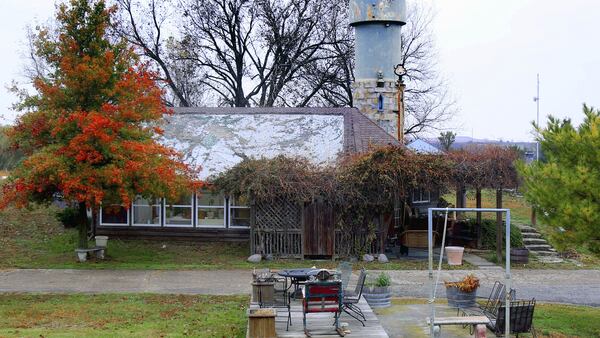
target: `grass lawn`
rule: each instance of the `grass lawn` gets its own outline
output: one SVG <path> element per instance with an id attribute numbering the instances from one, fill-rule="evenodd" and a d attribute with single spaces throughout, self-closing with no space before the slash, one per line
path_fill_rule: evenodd
<path id="1" fill-rule="evenodd" d="M 32 295 L 0 294 L 0 337 L 66 337 L 119 337 L 123 336 L 140 337 L 177 337 L 184 336 L 207 337 L 245 337 L 248 296 L 198 296 L 135 294 L 77 295 Z"/>
<path id="2" fill-rule="evenodd" d="M 35 207 L 30 210 L 22 210 L 10 209 L 0 212 L 0 268 L 64 268 L 87 269 L 232 269 L 273 268 L 285 268 L 315 266 L 333 269 L 338 263 L 328 260 L 324 261 L 280 260 L 255 264 L 246 262 L 249 251 L 248 243 L 218 243 L 182 242 L 147 240 L 125 240 L 109 239 L 107 260 L 82 263 L 76 261 L 74 250 L 77 245 L 77 233 L 75 229 L 65 229 L 54 217 L 56 209 L 52 207 Z M 356 263 L 355 268 L 365 267 L 372 270 L 427 269 L 427 260 L 405 260 L 391 260 L 389 264 L 371 263 Z M 460 267 L 451 267 L 445 264 L 445 269 L 468 269 L 474 267 L 467 264 Z"/>

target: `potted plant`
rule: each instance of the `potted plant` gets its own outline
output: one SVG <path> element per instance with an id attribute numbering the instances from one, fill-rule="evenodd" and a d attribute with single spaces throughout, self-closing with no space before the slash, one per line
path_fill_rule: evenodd
<path id="1" fill-rule="evenodd" d="M 378 308 L 387 307 L 391 305 L 391 296 L 390 292 L 391 278 L 387 273 L 382 272 L 375 280 L 369 282 L 365 287 L 363 291 L 363 295 L 365 299 L 372 308 Z"/>
<path id="2" fill-rule="evenodd" d="M 476 306 L 476 293 L 477 289 L 480 285 L 480 282 L 478 278 L 472 274 L 466 275 L 466 277 L 459 281 L 453 282 L 444 282 L 446 289 L 446 293 L 449 305 L 454 307 L 461 308 Z"/>

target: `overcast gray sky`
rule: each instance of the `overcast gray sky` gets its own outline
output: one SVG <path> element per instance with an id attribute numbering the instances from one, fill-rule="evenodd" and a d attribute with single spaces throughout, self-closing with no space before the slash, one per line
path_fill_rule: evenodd
<path id="1" fill-rule="evenodd" d="M 453 123 L 459 135 L 508 140 L 532 140 L 530 121 L 535 120 L 536 108 L 533 99 L 536 88 L 536 74 L 541 73 L 541 121 L 548 114 L 571 118 L 578 123 L 582 120 L 581 108 L 583 103 L 600 107 L 600 92 L 594 80 L 600 79 L 600 45 L 597 40 L 600 29 L 600 0 L 425 0 L 431 3 L 436 14 L 433 29 L 439 52 L 440 69 L 450 83 L 450 91 L 456 99 L 460 112 Z M 16 98 L 3 87 L 14 79 L 22 81 L 23 53 L 25 49 L 25 26 L 45 21 L 53 15 L 54 0 L 0 0 L 0 44 L 1 48 L 0 93 L 0 123 L 6 124 L 14 121 L 15 113 L 8 109 Z"/>

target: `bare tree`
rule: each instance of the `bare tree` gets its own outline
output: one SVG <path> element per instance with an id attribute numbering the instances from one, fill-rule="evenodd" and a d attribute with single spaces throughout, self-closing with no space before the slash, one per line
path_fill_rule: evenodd
<path id="1" fill-rule="evenodd" d="M 354 80 L 354 42 L 353 29 L 348 26 L 348 1 L 300 0 L 153 0 L 146 6 L 132 3 L 136 0 L 114 0 L 119 3 L 122 15 L 119 32 L 143 51 L 144 55 L 155 62 L 171 92 L 173 104 L 187 106 L 201 103 L 235 106 L 352 106 L 352 84 Z M 402 63 L 407 70 L 405 100 L 405 134 L 419 134 L 438 129 L 454 115 L 456 108 L 448 93 L 446 83 L 438 71 L 431 29 L 432 15 L 430 10 L 418 4 L 409 6 L 407 22 L 402 31 Z M 169 16 L 177 18 L 173 25 L 172 37 L 166 39 L 164 24 Z"/>
<path id="2" fill-rule="evenodd" d="M 165 27 L 170 16 L 176 15 L 178 8 L 172 0 L 152 0 L 143 2 L 132 0 L 115 0 L 120 10 L 120 16 L 114 26 L 115 32 L 126 39 L 132 44 L 140 49 L 141 54 L 153 61 L 171 95 L 167 97 L 168 105 L 189 106 L 199 103 L 194 100 L 202 96 L 200 91 L 202 87 L 198 81 L 194 81 L 192 74 L 196 74 L 196 66 L 192 64 L 183 62 L 174 62 L 174 55 L 168 47 L 173 47 L 177 44 L 173 37 L 167 35 L 174 32 L 164 32 L 169 29 Z"/>
<path id="3" fill-rule="evenodd" d="M 405 135 L 415 135 L 430 131 L 441 129 L 442 125 L 453 117 L 456 112 L 455 102 L 449 96 L 446 80 L 440 75 L 437 65 L 437 55 L 431 29 L 433 17 L 431 10 L 415 3 L 409 3 L 407 23 L 402 30 L 402 59 L 401 63 L 408 72 L 404 78 L 406 86 L 405 95 Z"/>

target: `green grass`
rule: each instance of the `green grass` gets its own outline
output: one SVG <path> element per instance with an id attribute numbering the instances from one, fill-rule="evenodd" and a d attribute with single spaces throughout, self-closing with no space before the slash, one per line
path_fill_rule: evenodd
<path id="1" fill-rule="evenodd" d="M 207 337 L 245 337 L 248 296 L 201 296 L 134 294 L 74 295 L 34 295 L 0 294 L 0 337 L 120 337 L 124 336 L 139 337 L 179 337 L 184 336 Z"/>
<path id="2" fill-rule="evenodd" d="M 534 317 L 534 324 L 536 331 L 544 336 L 557 337 L 600 337 L 600 308 L 594 307 L 579 306 L 552 304 L 541 304 L 537 303 L 535 308 Z"/>
<path id="3" fill-rule="evenodd" d="M 126 240 L 110 239 L 108 244 L 107 259 L 100 261 L 92 260 L 85 263 L 77 263 L 74 251 L 77 245 L 77 231 L 73 229 L 65 229 L 56 219 L 54 215 L 57 209 L 52 207 L 35 207 L 29 210 L 10 209 L 0 212 L 0 268 L 63 268 L 86 269 L 200 269 L 204 270 L 219 269 L 233 269 L 272 268 L 276 269 L 314 266 L 333 269 L 338 263 L 330 260 L 318 261 L 293 259 L 268 261 L 256 264 L 245 261 L 250 252 L 248 243 L 225 243 L 183 242 L 148 240 Z M 359 262 L 355 266 L 356 270 L 362 267 L 372 270 L 416 270 L 427 269 L 427 260 L 391 260 L 389 264 Z M 445 264 L 445 269 L 470 269 L 475 267 L 468 264 L 458 267 L 451 267 Z"/>

